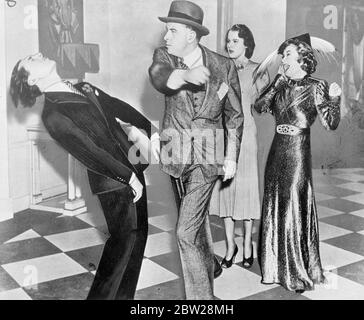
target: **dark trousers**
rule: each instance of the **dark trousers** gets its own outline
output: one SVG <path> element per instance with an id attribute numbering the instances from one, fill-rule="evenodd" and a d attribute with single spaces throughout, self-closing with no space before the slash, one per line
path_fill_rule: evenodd
<path id="1" fill-rule="evenodd" d="M 94 300 L 129 300 L 134 298 L 137 284 L 142 262 L 147 238 L 148 228 L 148 222 L 146 189 L 143 177 L 138 177 L 144 186 L 143 195 L 135 205 L 133 202 L 133 193 L 130 187 L 98 195 L 105 217 L 109 231 L 110 236 L 105 245 L 97 271 L 87 299 Z"/>

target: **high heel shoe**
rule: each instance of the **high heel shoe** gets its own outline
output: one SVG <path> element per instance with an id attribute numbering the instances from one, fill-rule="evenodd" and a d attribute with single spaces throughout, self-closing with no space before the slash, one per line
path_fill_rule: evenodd
<path id="1" fill-rule="evenodd" d="M 239 246 L 235 245 L 234 253 L 233 254 L 231 258 L 231 259 L 228 260 L 225 258 L 224 257 L 221 263 L 221 266 L 224 268 L 230 268 L 235 260 L 235 258 L 238 252 L 238 247 Z"/>
<path id="2" fill-rule="evenodd" d="M 222 267 L 221 267 L 220 263 L 216 257 L 215 255 L 214 257 L 214 279 L 215 279 L 220 276 L 223 271 Z"/>
<path id="3" fill-rule="evenodd" d="M 242 264 L 244 268 L 248 269 L 252 267 L 254 261 L 253 252 L 254 254 L 253 249 L 253 244 L 251 247 L 251 256 L 248 258 L 243 257 L 243 261 Z"/>

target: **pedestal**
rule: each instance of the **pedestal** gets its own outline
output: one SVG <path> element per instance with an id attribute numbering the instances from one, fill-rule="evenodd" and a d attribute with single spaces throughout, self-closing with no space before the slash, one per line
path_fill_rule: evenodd
<path id="1" fill-rule="evenodd" d="M 80 189 L 80 164 L 74 157 L 69 154 L 68 159 L 67 194 L 56 196 L 51 199 L 44 199 L 41 190 L 41 179 L 40 164 L 39 143 L 41 141 L 51 141 L 52 139 L 44 129 L 39 127 L 28 127 L 28 139 L 30 140 L 31 156 L 31 176 L 32 184 L 30 209 L 33 209 L 60 213 L 64 215 L 73 216 L 86 212 L 87 208 Z"/>

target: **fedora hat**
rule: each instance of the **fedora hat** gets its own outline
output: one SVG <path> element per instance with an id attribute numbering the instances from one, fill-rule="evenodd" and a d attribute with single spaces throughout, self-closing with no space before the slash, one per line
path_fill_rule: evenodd
<path id="1" fill-rule="evenodd" d="M 199 32 L 200 35 L 203 36 L 209 34 L 209 30 L 202 25 L 204 14 L 202 9 L 196 4 L 189 1 L 180 0 L 176 0 L 171 3 L 168 15 L 167 17 L 159 17 L 159 20 L 166 23 L 171 22 L 184 24 L 192 27 Z"/>

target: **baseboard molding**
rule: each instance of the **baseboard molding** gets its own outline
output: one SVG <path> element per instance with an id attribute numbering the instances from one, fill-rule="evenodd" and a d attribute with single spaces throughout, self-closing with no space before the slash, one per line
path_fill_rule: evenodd
<path id="1" fill-rule="evenodd" d="M 50 212 L 63 214 L 64 209 L 63 208 L 51 207 L 50 206 L 35 204 L 37 205 L 30 205 L 30 209 L 34 210 L 45 211 Z"/>
<path id="2" fill-rule="evenodd" d="M 14 213 L 26 210 L 30 208 L 30 196 L 26 195 L 28 196 L 19 197 L 19 198 L 12 199 L 12 205 L 13 211 Z"/>
<path id="3" fill-rule="evenodd" d="M 60 184 L 62 185 L 53 186 L 47 189 L 42 189 L 41 192 L 43 200 L 50 198 L 56 197 L 65 193 L 67 193 L 67 184 Z"/>
<path id="4" fill-rule="evenodd" d="M 10 199 L 0 199 L 0 221 L 4 221 L 7 220 L 12 219 L 14 214 L 12 200 Z"/>

